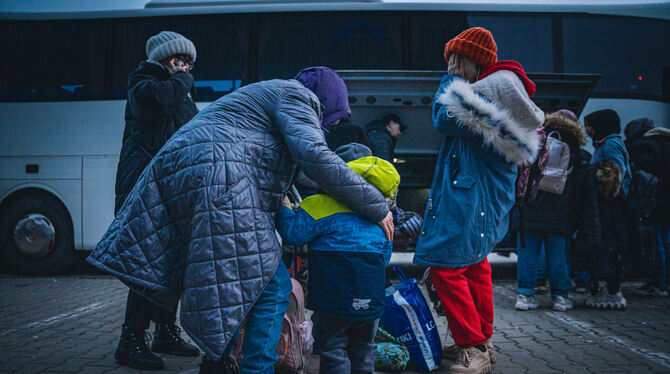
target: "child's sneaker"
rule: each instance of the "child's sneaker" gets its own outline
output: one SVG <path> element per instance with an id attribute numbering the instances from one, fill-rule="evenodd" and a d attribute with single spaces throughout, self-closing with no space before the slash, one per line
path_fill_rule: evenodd
<path id="1" fill-rule="evenodd" d="M 627 306 L 627 302 L 620 291 L 614 294 L 610 294 L 604 287 L 597 295 L 590 297 L 586 299 L 585 303 L 588 308 L 604 310 L 625 310 Z"/>
<path id="2" fill-rule="evenodd" d="M 448 374 L 491 374 L 491 363 L 488 351 L 483 352 L 476 347 L 471 347 L 462 349 L 457 360 L 449 369 Z"/>
<path id="3" fill-rule="evenodd" d="M 553 310 L 558 311 L 565 312 L 565 311 L 573 309 L 573 302 L 567 297 L 560 296 L 557 296 L 553 297 L 554 302 L 553 309 Z"/>
<path id="4" fill-rule="evenodd" d="M 497 357 L 495 351 L 491 338 L 489 338 L 485 343 L 486 348 L 488 353 L 489 353 L 489 357 L 491 362 L 491 364 L 493 364 L 497 361 Z"/>
<path id="5" fill-rule="evenodd" d="M 518 294 L 517 299 L 515 306 L 515 309 L 525 311 L 535 309 L 537 309 L 538 305 L 536 301 L 533 296 L 528 296 L 520 294 Z"/>
<path id="6" fill-rule="evenodd" d="M 668 297 L 668 293 L 667 290 L 665 290 L 647 283 L 647 284 L 633 290 L 633 294 L 643 296 Z"/>

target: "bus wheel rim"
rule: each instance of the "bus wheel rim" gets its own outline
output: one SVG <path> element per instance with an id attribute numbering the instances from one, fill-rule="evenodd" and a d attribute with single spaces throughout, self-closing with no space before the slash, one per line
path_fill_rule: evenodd
<path id="1" fill-rule="evenodd" d="M 21 254 L 29 258 L 36 259 L 43 258 L 52 251 L 55 244 L 55 230 L 51 221 L 44 215 L 37 213 L 33 213 L 25 216 L 18 221 L 14 230 L 14 237 L 15 243 Z"/>

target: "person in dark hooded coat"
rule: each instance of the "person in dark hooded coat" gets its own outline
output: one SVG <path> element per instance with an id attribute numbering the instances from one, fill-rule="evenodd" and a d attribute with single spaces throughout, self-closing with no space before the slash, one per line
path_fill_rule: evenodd
<path id="1" fill-rule="evenodd" d="M 194 117 L 198 112 L 193 99 L 194 92 L 194 78 L 189 72 L 196 58 L 196 51 L 192 42 L 178 33 L 168 31 L 164 31 L 148 39 L 146 46 L 148 60 L 142 61 L 138 67 L 130 73 L 127 86 L 127 99 L 125 115 L 126 122 L 116 177 L 116 195 L 114 213 L 118 213 L 126 198 L 135 185 L 136 181 L 157 152 L 178 129 Z M 200 353 L 196 347 L 183 341 L 175 324 L 176 314 L 176 305 L 169 311 L 159 307 L 130 289 L 128 296 L 124 322 L 120 341 L 115 354 L 116 360 L 125 365 L 144 370 L 163 368 L 163 361 L 152 352 L 173 354 L 185 356 L 196 356 Z M 155 322 L 155 332 L 151 350 L 147 349 L 144 331 L 149 328 L 151 319 Z"/>
<path id="2" fill-rule="evenodd" d="M 670 166 L 670 130 L 665 128 L 655 128 L 653 120 L 647 118 L 641 118 L 629 122 L 623 131 L 626 137 L 625 143 L 633 166 L 657 177 L 659 182 L 656 195 L 656 205 L 648 221 L 653 227 L 656 241 L 656 250 L 655 263 L 650 282 L 635 290 L 636 294 L 648 296 L 668 296 L 668 287 L 670 283 L 670 236 Z"/>
<path id="3" fill-rule="evenodd" d="M 620 119 L 618 115 L 614 110 L 606 109 L 590 113 L 583 118 L 587 133 L 593 139 L 594 153 L 589 163 L 597 164 L 603 161 L 609 160 L 613 162 L 618 166 L 622 173 L 622 192 L 624 196 L 628 195 L 629 190 L 632 179 L 632 175 L 629 163 L 629 156 L 620 133 L 621 132 Z"/>
<path id="4" fill-rule="evenodd" d="M 381 120 L 375 120 L 366 125 L 368 144 L 374 156 L 381 158 L 392 163 L 394 162 L 394 152 L 398 137 L 399 137 L 406 128 L 402 123 L 397 115 L 393 114 L 388 114 Z"/>
<path id="5" fill-rule="evenodd" d="M 154 158 L 141 176 L 98 246 L 87 260 L 96 267 L 112 274 L 157 303 L 169 307 L 181 300 L 180 316 L 181 326 L 206 354 L 200 373 L 226 372 L 233 361 L 229 354 L 242 322 L 246 319 L 241 365 L 242 372 L 271 372 L 277 358 L 275 350 L 281 334 L 283 316 L 288 306 L 291 284 L 287 270 L 281 259 L 281 246 L 275 230 L 275 215 L 292 182 L 298 166 L 326 192 L 363 217 L 382 226 L 388 241 L 392 239 L 392 217 L 382 193 L 350 168 L 326 146 L 322 128 L 347 98 L 342 96 L 344 82 L 333 70 L 321 67 L 302 70 L 294 80 L 269 80 L 245 86 L 211 104 L 175 133 Z"/>

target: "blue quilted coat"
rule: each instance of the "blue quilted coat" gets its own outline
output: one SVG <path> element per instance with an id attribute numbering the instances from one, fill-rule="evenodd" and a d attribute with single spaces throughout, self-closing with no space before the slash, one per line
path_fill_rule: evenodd
<path id="1" fill-rule="evenodd" d="M 154 158 L 144 171 L 108 230 L 88 261 L 97 267 L 114 275 L 160 305 L 168 307 L 181 300 L 181 325 L 210 358 L 216 360 L 221 357 L 234 332 L 251 308 L 274 273 L 280 260 L 281 248 L 275 232 L 275 214 L 290 184 L 297 165 L 329 194 L 369 220 L 379 223 L 389 210 L 381 193 L 351 169 L 327 147 L 320 124 L 320 102 L 312 92 L 295 80 L 272 80 L 249 85 L 214 102 L 176 132 Z"/>

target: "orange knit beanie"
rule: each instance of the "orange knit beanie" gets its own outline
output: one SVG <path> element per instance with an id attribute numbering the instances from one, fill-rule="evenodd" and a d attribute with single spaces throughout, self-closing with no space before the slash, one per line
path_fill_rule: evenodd
<path id="1" fill-rule="evenodd" d="M 482 66 L 486 66 L 497 61 L 497 46 L 491 33 L 486 29 L 479 27 L 474 27 L 464 31 L 447 43 L 445 47 L 444 56 L 446 61 L 449 62 L 449 58 L 452 53 L 466 58 Z"/>

